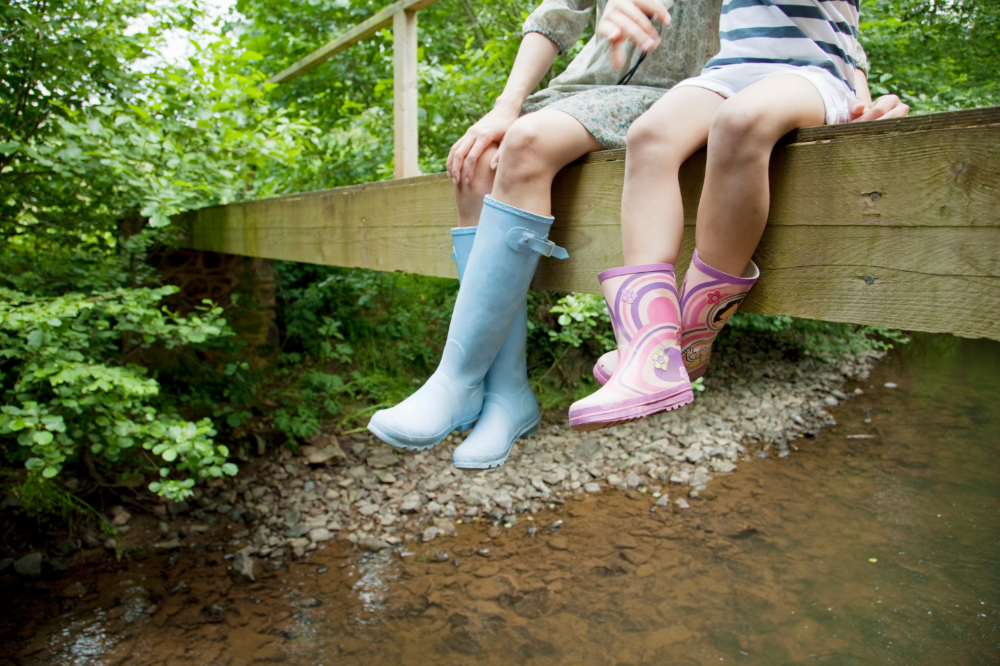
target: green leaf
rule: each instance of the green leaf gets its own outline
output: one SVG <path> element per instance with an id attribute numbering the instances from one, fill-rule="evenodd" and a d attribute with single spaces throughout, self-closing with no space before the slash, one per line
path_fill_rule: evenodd
<path id="1" fill-rule="evenodd" d="M 176 449 L 168 448 L 161 454 L 163 459 L 168 462 L 172 462 L 176 460 L 178 456 Z"/>

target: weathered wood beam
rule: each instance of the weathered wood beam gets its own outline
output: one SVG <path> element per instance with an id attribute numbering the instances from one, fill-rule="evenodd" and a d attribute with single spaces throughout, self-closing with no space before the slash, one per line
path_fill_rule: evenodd
<path id="1" fill-rule="evenodd" d="M 393 24 L 395 15 L 402 11 L 415 12 L 432 4 L 438 0 L 398 0 L 360 24 L 346 31 L 325 45 L 268 79 L 268 83 L 280 84 L 293 79 L 309 71 L 338 54 L 379 31 Z"/>
<path id="2" fill-rule="evenodd" d="M 771 208 L 768 227 L 755 256 L 763 276 L 743 305 L 747 311 L 1000 339 L 1000 247 L 1000 107 L 895 120 L 808 129 L 792 133 L 776 149 L 771 162 Z M 452 184 L 444 173 L 204 209 L 179 216 L 184 247 L 312 263 L 455 277 L 449 229 L 457 220 Z M 562 170 L 553 187 L 553 208 L 556 220 L 551 237 L 570 252 L 569 261 L 542 260 L 534 285 L 561 291 L 598 292 L 597 272 L 621 264 L 619 211 L 624 172 L 624 151 L 594 153 Z M 680 175 L 688 227 L 693 227 L 705 166 L 704 151 L 686 162 Z M 687 228 L 679 266 L 684 269 L 693 246 L 693 228 Z"/>
<path id="3" fill-rule="evenodd" d="M 406 178 L 420 175 L 418 160 L 418 85 L 417 59 L 418 55 L 417 30 L 417 13 L 413 11 L 402 11 L 395 13 L 393 26 L 394 90 L 393 104 L 394 122 L 394 178 Z"/>

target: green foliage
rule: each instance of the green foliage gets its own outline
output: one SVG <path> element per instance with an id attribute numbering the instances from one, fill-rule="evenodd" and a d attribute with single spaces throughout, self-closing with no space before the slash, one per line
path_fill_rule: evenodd
<path id="1" fill-rule="evenodd" d="M 159 479 L 150 488 L 175 499 L 187 495 L 196 478 L 236 473 L 235 466 L 225 461 L 229 451 L 211 439 L 216 433 L 210 421 L 188 422 L 169 410 L 156 409 L 159 386 L 145 368 L 128 361 L 137 352 L 157 342 L 169 349 L 223 335 L 225 323 L 220 309 L 205 305 L 200 314 L 182 317 L 156 306 L 163 298 L 177 291 L 172 286 L 153 289 L 121 289 L 92 296 L 70 293 L 54 297 L 38 297 L 0 288 L 0 438 L 7 443 L 3 455 L 48 479 L 56 476 L 66 462 L 86 458 L 114 465 L 126 459 L 133 448 L 146 449 L 159 459 Z M 171 472 L 182 471 L 186 478 L 171 478 Z M 144 465 L 155 470 L 153 458 Z"/>
<path id="2" fill-rule="evenodd" d="M 378 407 L 405 399 L 432 372 L 439 358 L 458 286 L 453 280 L 353 269 L 332 268 L 281 262 L 276 264 L 283 332 L 283 345 L 277 368 L 267 379 L 260 393 L 268 395 L 270 417 L 275 428 L 286 436 L 293 445 L 318 433 L 321 421 L 335 419 L 340 428 L 351 428 Z"/>
<path id="3" fill-rule="evenodd" d="M 874 94 L 897 93 L 919 113 L 988 106 L 1000 104 L 1000 0 L 873 0 L 862 5 L 861 37 L 872 64 L 871 83 Z"/>
<path id="4" fill-rule="evenodd" d="M 736 344 L 741 337 L 750 336 L 770 338 L 774 343 L 786 349 L 800 351 L 827 360 L 834 360 L 844 354 L 856 354 L 889 350 L 895 344 L 906 344 L 910 339 L 901 332 L 880 327 L 864 326 L 807 319 L 742 312 L 737 312 L 730 320 L 719 336 L 719 345 Z"/>

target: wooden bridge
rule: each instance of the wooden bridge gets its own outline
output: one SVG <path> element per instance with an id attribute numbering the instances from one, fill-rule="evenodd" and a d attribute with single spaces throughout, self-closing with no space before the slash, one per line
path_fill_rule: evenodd
<path id="1" fill-rule="evenodd" d="M 793 131 L 776 149 L 771 160 L 771 209 L 767 229 L 755 256 L 763 275 L 741 308 L 747 311 L 960 335 L 1000 339 L 1000 107 Z M 449 229 L 458 223 L 452 183 L 445 174 L 435 174 L 202 209 L 178 217 L 184 247 L 247 256 L 456 278 Z M 624 173 L 624 150 L 594 153 L 565 168 L 554 182 L 552 239 L 569 251 L 569 261 L 542 260 L 533 285 L 559 291 L 598 292 L 597 272 L 621 264 L 620 205 Z M 394 21 L 397 35 L 396 82 L 396 176 L 416 173 L 416 10 L 434 0 L 401 0 L 271 80 L 285 81 Z M 680 269 L 684 269 L 693 246 L 695 217 L 706 163 L 704 150 L 683 165 L 681 179 L 687 225 Z"/>

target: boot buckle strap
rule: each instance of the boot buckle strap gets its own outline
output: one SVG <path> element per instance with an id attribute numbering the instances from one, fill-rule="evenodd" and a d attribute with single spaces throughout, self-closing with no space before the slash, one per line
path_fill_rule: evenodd
<path id="1" fill-rule="evenodd" d="M 553 242 L 540 237 L 535 233 L 528 229 L 518 227 L 509 231 L 507 235 L 507 245 L 518 252 L 535 252 L 546 257 L 554 257 L 558 259 L 565 259 L 569 256 L 567 251 Z"/>

